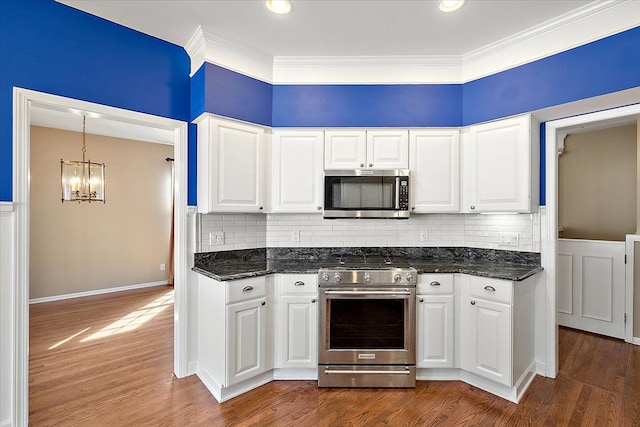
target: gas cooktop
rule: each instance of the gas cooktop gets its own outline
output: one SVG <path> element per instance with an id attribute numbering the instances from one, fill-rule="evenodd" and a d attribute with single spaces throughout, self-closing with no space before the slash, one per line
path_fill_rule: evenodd
<path id="1" fill-rule="evenodd" d="M 337 255 L 333 258 L 329 258 L 322 267 L 323 268 L 335 270 L 388 270 L 400 268 L 409 268 L 409 264 L 405 260 L 382 255 Z"/>

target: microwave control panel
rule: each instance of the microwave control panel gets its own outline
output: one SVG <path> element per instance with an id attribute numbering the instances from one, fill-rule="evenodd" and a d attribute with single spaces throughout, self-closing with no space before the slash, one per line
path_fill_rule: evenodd
<path id="1" fill-rule="evenodd" d="M 409 208 L 409 191 L 408 180 L 404 179 L 400 181 L 399 192 L 399 206 L 400 210 L 408 210 Z"/>

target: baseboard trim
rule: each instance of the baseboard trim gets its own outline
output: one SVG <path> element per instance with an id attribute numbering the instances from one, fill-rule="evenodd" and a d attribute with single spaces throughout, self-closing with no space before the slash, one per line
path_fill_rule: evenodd
<path id="1" fill-rule="evenodd" d="M 634 337 L 632 343 L 635 345 L 640 345 L 640 337 Z"/>
<path id="2" fill-rule="evenodd" d="M 152 282 L 124 286 L 111 288 L 108 288 L 90 291 L 54 296 L 30 299 L 28 304 L 35 304 L 70 299 L 103 294 L 117 292 L 125 291 L 144 288 L 157 286 L 168 285 L 167 281 L 158 281 Z"/>

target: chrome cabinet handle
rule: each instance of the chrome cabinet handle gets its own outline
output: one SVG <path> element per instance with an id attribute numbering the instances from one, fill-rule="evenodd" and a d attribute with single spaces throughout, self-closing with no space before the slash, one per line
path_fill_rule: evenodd
<path id="1" fill-rule="evenodd" d="M 471 305 L 475 305 L 476 303 L 476 302 L 472 300 L 471 303 Z"/>
<path id="2" fill-rule="evenodd" d="M 411 371 L 407 368 L 404 370 L 343 370 L 326 368 L 324 372 L 326 374 L 394 374 L 409 375 Z"/>
<path id="3" fill-rule="evenodd" d="M 470 206 L 470 209 L 473 210 L 475 209 L 475 206 L 471 205 L 473 206 Z"/>
<path id="4" fill-rule="evenodd" d="M 432 281 L 430 284 L 430 286 L 439 286 L 441 285 L 440 282 L 436 281 Z"/>
<path id="5" fill-rule="evenodd" d="M 321 206 L 317 206 L 317 210 L 321 210 L 323 208 Z"/>
<path id="6" fill-rule="evenodd" d="M 325 295 L 342 295 L 346 296 L 359 295 L 377 295 L 398 296 L 411 295 L 411 292 L 407 291 L 362 291 L 352 290 L 354 291 L 349 290 L 339 291 L 329 290 L 325 290 Z"/>
<path id="7" fill-rule="evenodd" d="M 261 303 L 262 306 L 265 306 L 266 304 L 265 300 L 264 302 L 263 300 Z"/>
<path id="8" fill-rule="evenodd" d="M 296 281 L 294 284 L 294 286 L 304 286 L 305 284 L 304 282 L 300 281 Z"/>
<path id="9" fill-rule="evenodd" d="M 425 299 L 421 298 L 420 297 L 419 302 L 424 302 L 424 300 Z"/>
<path id="10" fill-rule="evenodd" d="M 249 292 L 253 290 L 254 288 L 251 286 L 245 286 L 242 291 L 245 292 Z"/>
<path id="11" fill-rule="evenodd" d="M 370 162 L 368 166 L 371 167 L 374 165 L 371 163 Z"/>
<path id="12" fill-rule="evenodd" d="M 484 287 L 485 290 L 494 292 L 497 290 L 492 286 L 487 285 L 487 286 Z"/>
<path id="13" fill-rule="evenodd" d="M 312 303 L 316 303 L 316 299 L 312 299 L 311 302 Z"/>
<path id="14" fill-rule="evenodd" d="M 261 206 L 260 205 L 259 210 L 263 210 L 263 206 Z"/>
<path id="15" fill-rule="evenodd" d="M 360 167 L 364 167 L 364 163 L 362 163 L 361 162 Z"/>

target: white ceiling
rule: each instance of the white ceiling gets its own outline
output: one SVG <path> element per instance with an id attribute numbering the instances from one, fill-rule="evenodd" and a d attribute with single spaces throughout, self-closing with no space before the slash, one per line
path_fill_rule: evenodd
<path id="1" fill-rule="evenodd" d="M 463 55 L 595 2 L 590 0 L 468 0 L 458 12 L 440 13 L 435 0 L 293 0 L 293 12 L 287 15 L 277 15 L 267 11 L 263 0 L 174 0 L 152 1 L 130 0 L 58 0 L 59 2 L 184 47 L 199 26 L 228 41 L 254 48 L 274 56 Z"/>

